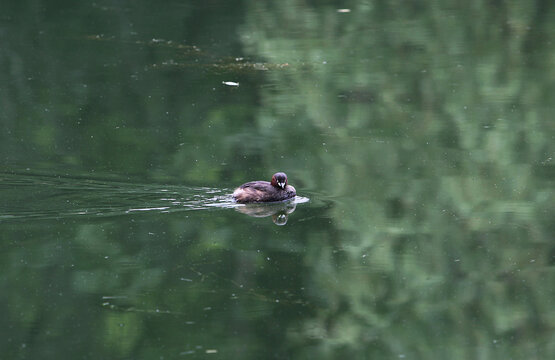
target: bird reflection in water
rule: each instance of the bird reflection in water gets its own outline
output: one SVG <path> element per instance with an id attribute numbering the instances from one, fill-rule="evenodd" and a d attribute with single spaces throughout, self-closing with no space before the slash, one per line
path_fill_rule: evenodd
<path id="1" fill-rule="evenodd" d="M 287 202 L 271 203 L 256 203 L 246 204 L 243 206 L 236 207 L 235 209 L 240 212 L 253 217 L 265 217 L 272 216 L 272 220 L 275 224 L 280 226 L 286 224 L 288 219 L 289 214 L 293 213 L 296 208 L 296 203 L 293 201 L 285 201 Z"/>

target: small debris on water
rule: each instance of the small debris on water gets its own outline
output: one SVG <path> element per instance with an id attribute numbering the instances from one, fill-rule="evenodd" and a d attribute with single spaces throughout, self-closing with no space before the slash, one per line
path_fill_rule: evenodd
<path id="1" fill-rule="evenodd" d="M 343 8 L 345 9 L 337 9 L 337 12 L 340 13 L 350 13 L 351 11 L 351 9 Z"/>
<path id="2" fill-rule="evenodd" d="M 229 86 L 238 87 L 239 85 L 239 83 L 237 82 L 227 81 L 223 81 L 222 84 Z"/>

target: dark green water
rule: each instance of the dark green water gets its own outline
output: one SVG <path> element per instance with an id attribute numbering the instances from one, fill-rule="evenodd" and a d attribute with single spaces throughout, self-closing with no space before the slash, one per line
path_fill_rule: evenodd
<path id="1" fill-rule="evenodd" d="M 222 1 L 44 1 L 2 1 L 0 11 L 0 359 L 551 359 L 555 357 L 555 65 L 555 11 L 550 1 L 452 1 L 242 2 Z M 279 170 L 285 171 L 300 196 L 295 203 L 254 207 L 237 206 L 228 198 L 234 187 L 249 180 L 267 180 Z"/>

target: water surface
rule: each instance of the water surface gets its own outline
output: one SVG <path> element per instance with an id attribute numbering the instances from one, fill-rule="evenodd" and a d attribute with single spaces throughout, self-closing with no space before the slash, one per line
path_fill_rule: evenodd
<path id="1" fill-rule="evenodd" d="M 549 359 L 555 354 L 555 275 L 554 170 L 555 138 L 553 97 L 555 12 L 549 2 L 504 3 L 480 1 L 468 5 L 456 1 L 421 3 L 364 1 L 315 3 L 229 2 L 216 0 L 200 3 L 169 1 L 162 5 L 146 1 L 77 3 L 63 2 L 3 3 L 0 7 L 0 254 L 1 359 L 95 359 L 264 358 Z M 228 194 L 245 181 L 268 180 L 275 171 L 284 171 L 300 196 L 293 202 L 252 206 L 235 205 Z"/>

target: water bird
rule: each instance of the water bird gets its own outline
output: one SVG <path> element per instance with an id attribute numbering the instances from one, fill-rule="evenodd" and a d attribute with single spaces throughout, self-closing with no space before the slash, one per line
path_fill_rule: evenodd
<path id="1" fill-rule="evenodd" d="M 235 201 L 239 203 L 250 203 L 273 202 L 282 201 L 294 198 L 296 196 L 296 192 L 295 188 L 287 183 L 287 175 L 282 172 L 277 172 L 272 177 L 271 182 L 263 181 L 252 181 L 244 184 L 235 189 L 232 196 Z"/>

